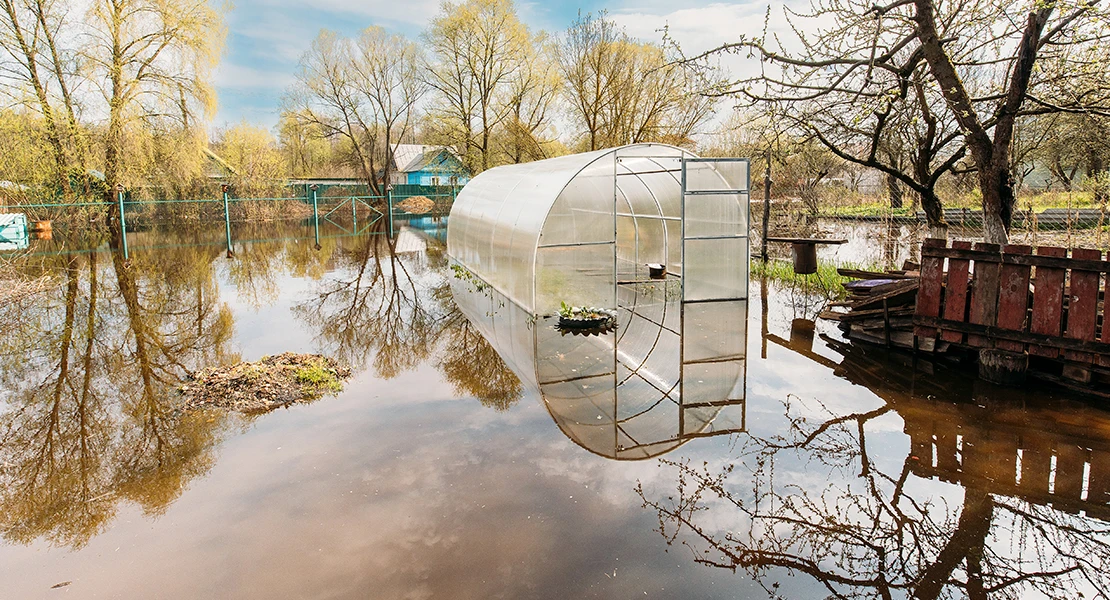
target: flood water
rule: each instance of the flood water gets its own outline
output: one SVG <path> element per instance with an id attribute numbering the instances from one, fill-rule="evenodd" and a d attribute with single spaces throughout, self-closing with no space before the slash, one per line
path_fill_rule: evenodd
<path id="1" fill-rule="evenodd" d="M 1106 597 L 1110 589 L 1110 413 L 1044 388 L 1006 389 L 983 384 L 962 368 L 846 343 L 832 322 L 812 322 L 826 298 L 814 289 L 754 280 L 747 303 L 677 325 L 667 289 L 625 290 L 617 330 L 604 336 L 562 336 L 544 318 L 534 322 L 452 274 L 442 241 L 444 223 L 430 220 L 399 228 L 396 237 L 324 226 L 317 247 L 314 228 L 298 225 L 240 226 L 230 259 L 220 226 L 129 233 L 129 259 L 111 250 L 108 238 L 38 242 L 18 261 L 30 274 L 49 273 L 59 284 L 43 294 L 0 311 L 0 599 L 53 598 L 813 598 Z M 325 353 L 350 365 L 355 374 L 339 395 L 253 417 L 175 411 L 176 387 L 198 369 L 288 351 Z M 722 352 L 699 371 L 690 366 L 694 341 Z M 650 352 L 614 357 L 617 336 Z M 909 241 L 881 253 L 910 257 Z M 860 229 L 841 253 L 872 234 Z M 703 396 L 711 400 L 691 413 L 689 403 Z"/>

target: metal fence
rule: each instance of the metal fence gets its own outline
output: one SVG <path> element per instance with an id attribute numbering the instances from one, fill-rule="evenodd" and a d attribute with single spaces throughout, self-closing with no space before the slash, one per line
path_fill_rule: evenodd
<path id="1" fill-rule="evenodd" d="M 15 203 L 0 207 L 0 212 L 18 212 L 27 214 L 40 230 L 51 231 L 50 220 L 59 220 L 62 226 L 70 225 L 79 210 L 84 220 L 94 220 L 97 215 L 118 218 L 121 232 L 121 249 L 125 257 L 129 257 L 128 224 L 168 222 L 176 222 L 188 210 L 189 216 L 204 220 L 223 220 L 228 254 L 232 252 L 233 244 L 232 223 L 256 220 L 310 219 L 315 232 L 315 244 L 319 245 L 321 223 L 329 223 L 349 235 L 358 235 L 370 232 L 394 236 L 395 221 L 429 217 L 438 218 L 448 215 L 458 188 L 431 188 L 427 186 L 408 186 L 399 194 L 390 189 L 385 196 L 363 195 L 330 196 L 322 194 L 316 185 L 306 189 L 306 196 L 263 198 L 234 198 L 225 185 L 218 198 L 133 200 L 125 189 L 117 190 L 114 203 L 82 201 L 64 203 Z M 0 250 L 15 250 L 26 246 L 27 241 L 1 238 Z M 257 211 L 260 207 L 269 210 L 269 218 L 256 218 L 251 215 L 251 208 Z"/>

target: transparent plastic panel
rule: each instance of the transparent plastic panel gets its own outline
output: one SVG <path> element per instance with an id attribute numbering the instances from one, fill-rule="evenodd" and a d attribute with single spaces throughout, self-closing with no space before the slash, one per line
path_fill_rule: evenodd
<path id="1" fill-rule="evenodd" d="M 749 163 L 745 160 L 722 160 L 701 159 L 697 160 L 686 160 L 685 165 L 685 191 L 699 192 L 704 191 L 748 191 L 748 171 Z"/>
<path id="2" fill-rule="evenodd" d="M 688 363 L 699 361 L 746 357 L 746 347 L 748 304 L 746 300 L 733 301 L 705 302 L 690 303 L 683 305 L 683 360 Z"/>
<path id="3" fill-rule="evenodd" d="M 590 306 L 604 308 L 616 308 L 615 291 L 616 287 L 614 267 L 614 243 L 559 247 L 541 247 L 537 250 L 535 291 L 536 295 L 535 311 L 542 315 L 555 314 L 563 301 L 573 306 Z"/>
<path id="4" fill-rule="evenodd" d="M 683 366 L 682 406 L 692 408 L 697 404 L 720 403 L 745 399 L 746 360 L 741 360 L 691 364 Z"/>
<path id="5" fill-rule="evenodd" d="M 685 196 L 685 237 L 690 238 L 720 236 L 746 236 L 748 231 L 748 208 L 746 200 L 741 194 L 701 194 Z"/>
<path id="6" fill-rule="evenodd" d="M 746 299 L 748 294 L 749 258 L 748 238 L 724 238 L 720 239 L 686 239 L 684 245 L 684 301 L 731 299 Z"/>
<path id="7" fill-rule="evenodd" d="M 649 172 L 638 176 L 647 188 L 651 190 L 654 199 L 657 204 L 662 215 L 673 218 L 682 218 L 680 173 L 671 171 L 672 172 Z"/>
<path id="8" fill-rule="evenodd" d="M 541 245 L 597 242 L 613 240 L 614 182 L 614 165 L 611 157 L 600 157 L 580 171 L 562 190 L 546 218 L 540 240 Z"/>
<path id="9" fill-rule="evenodd" d="M 612 345 L 614 338 L 602 336 L 583 336 L 563 335 L 554 328 L 556 318 L 537 320 L 537 358 L 535 368 L 537 380 L 542 384 L 552 383 L 614 373 L 615 363 Z"/>
<path id="10" fill-rule="evenodd" d="M 681 223 L 677 222 L 665 222 L 664 227 L 666 231 L 667 249 L 667 259 L 666 264 L 668 273 L 683 274 L 683 259 L 682 232 Z"/>

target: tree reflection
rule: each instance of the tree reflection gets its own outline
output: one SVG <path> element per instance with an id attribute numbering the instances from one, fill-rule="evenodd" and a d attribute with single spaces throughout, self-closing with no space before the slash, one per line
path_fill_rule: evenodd
<path id="1" fill-rule="evenodd" d="M 55 267 L 64 271 L 65 286 L 25 314 L 0 315 L 16 326 L 6 333 L 3 350 L 5 401 L 0 407 L 0 535 L 11 542 L 26 543 L 42 538 L 54 544 L 80 547 L 103 529 L 115 513 L 119 499 L 130 499 L 151 515 L 164 510 L 189 480 L 208 469 L 214 459 L 212 451 L 224 430 L 222 417 L 173 411 L 172 394 L 177 385 L 196 367 L 234 359 L 226 352 L 232 329 L 231 311 L 218 300 L 210 249 L 186 247 L 124 259 L 118 251 L 106 262 L 101 255 L 63 256 Z"/>
<path id="2" fill-rule="evenodd" d="M 355 248 L 338 252 L 334 261 L 342 268 L 322 281 L 312 297 L 294 308 L 295 314 L 315 329 L 327 352 L 352 365 L 370 364 L 377 376 L 389 379 L 429 361 L 435 364 L 459 394 L 473 395 L 484 405 L 504 411 L 521 398 L 523 392 L 521 383 L 492 348 L 455 306 L 450 293 L 443 245 L 434 239 L 422 238 L 423 248 L 401 252 L 398 245 L 410 246 L 415 232 L 406 232 L 395 238 L 375 234 L 361 239 Z"/>
<path id="3" fill-rule="evenodd" d="M 1051 597 L 1107 596 L 1110 592 L 1110 524 L 1067 506 L 1075 505 L 1061 490 L 1065 458 L 1060 458 L 1054 507 L 1023 491 L 1039 484 L 1048 498 L 1052 483 L 1015 480 L 1015 459 L 1026 440 L 1011 427 L 981 427 L 982 415 L 961 422 L 946 408 L 920 404 L 945 388 L 944 380 L 934 377 L 918 384 L 918 398 L 901 389 L 876 391 L 887 402 L 872 409 L 843 413 L 817 402 L 790 397 L 784 404 L 789 426 L 784 434 L 746 440 L 740 451 L 745 460 L 721 467 L 684 461 L 661 461 L 677 478 L 677 490 L 661 498 L 638 485 L 644 504 L 659 514 L 659 530 L 668 542 L 690 549 L 697 564 L 749 572 L 772 598 L 786 597 L 784 573 L 807 576 L 831 597 L 898 598 L 1017 598 L 1041 594 Z M 901 416 L 912 443 L 910 451 L 900 462 L 889 457 L 889 446 L 873 440 Z M 884 377 L 879 371 L 855 372 L 848 358 L 839 368 L 849 380 Z M 963 431 L 959 446 L 953 434 L 950 458 L 943 445 L 947 431 Z M 1002 443 L 998 432 L 1009 432 L 1015 440 Z M 929 419 L 914 416 L 913 411 L 932 411 Z M 958 489 L 931 478 L 939 473 L 941 481 L 959 483 Z M 1040 430 L 1044 422 L 1032 425 L 1031 433 Z M 1056 440 L 1054 447 L 1067 447 L 1066 441 Z M 946 459 L 954 465 L 945 472 Z"/>

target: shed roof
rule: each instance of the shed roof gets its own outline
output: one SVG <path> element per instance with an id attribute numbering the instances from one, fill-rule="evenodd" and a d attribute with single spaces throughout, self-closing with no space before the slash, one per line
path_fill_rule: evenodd
<path id="1" fill-rule="evenodd" d="M 395 169 L 399 172 L 407 173 L 421 171 L 437 158 L 445 152 L 452 156 L 457 158 L 453 150 L 446 146 L 407 144 L 397 144 L 394 148 L 393 160 Z"/>

